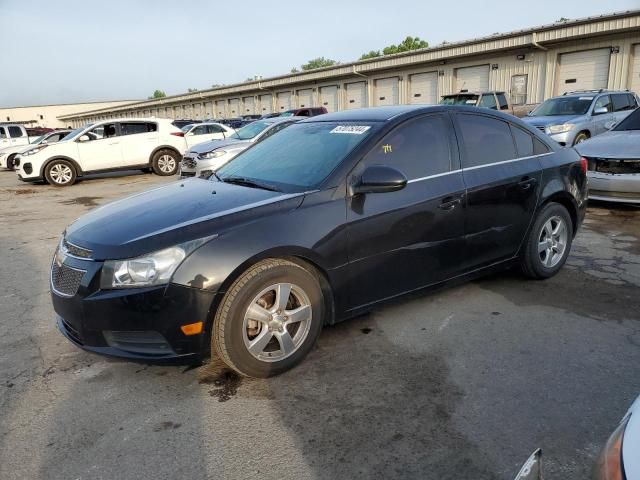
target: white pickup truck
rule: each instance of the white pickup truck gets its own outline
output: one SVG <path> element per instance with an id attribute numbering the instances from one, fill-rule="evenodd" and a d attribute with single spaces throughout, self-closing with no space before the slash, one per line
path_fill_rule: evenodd
<path id="1" fill-rule="evenodd" d="M 24 126 L 19 124 L 3 123 L 0 126 L 0 150 L 9 147 L 23 145 L 27 145 L 30 143 L 28 134 Z"/>

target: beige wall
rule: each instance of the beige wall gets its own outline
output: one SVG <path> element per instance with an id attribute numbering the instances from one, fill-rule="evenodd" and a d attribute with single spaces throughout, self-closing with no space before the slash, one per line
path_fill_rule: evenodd
<path id="1" fill-rule="evenodd" d="M 34 121 L 26 126 L 37 126 L 53 128 L 57 128 L 70 126 L 72 122 L 59 120 L 57 117 L 64 115 L 68 115 L 91 110 L 121 106 L 133 101 L 124 101 L 98 102 L 71 104 L 49 105 L 25 107 L 0 108 L 0 122 L 23 122 Z"/>

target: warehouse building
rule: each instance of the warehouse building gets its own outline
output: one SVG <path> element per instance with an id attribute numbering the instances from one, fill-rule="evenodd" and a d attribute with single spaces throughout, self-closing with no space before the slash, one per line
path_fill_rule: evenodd
<path id="1" fill-rule="evenodd" d="M 0 107 L 0 122 L 7 122 L 23 124 L 29 127 L 63 128 L 69 126 L 70 122 L 60 119 L 70 115 L 76 115 L 89 110 L 107 110 L 135 102 L 140 103 L 134 100 L 128 100 L 124 101 L 90 102 L 86 103 L 64 104 L 29 106 L 17 107 Z"/>
<path id="2" fill-rule="evenodd" d="M 588 89 L 627 89 L 640 92 L 640 10 L 636 10 L 574 20 L 455 43 L 448 43 L 424 49 L 308 71 L 125 105 L 60 116 L 62 121 L 77 127 L 87 122 L 116 117 L 153 117 L 198 119 L 235 117 L 246 114 L 265 114 L 300 107 L 325 106 L 329 111 L 394 104 L 435 104 L 443 95 L 465 90 L 500 90 L 508 92 L 512 103 L 524 111 L 547 98 L 569 91 Z"/>

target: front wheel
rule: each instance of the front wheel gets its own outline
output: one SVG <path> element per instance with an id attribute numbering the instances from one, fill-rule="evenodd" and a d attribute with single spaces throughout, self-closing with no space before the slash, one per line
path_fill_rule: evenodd
<path id="1" fill-rule="evenodd" d="M 50 184 L 58 187 L 69 186 L 75 183 L 77 176 L 76 169 L 72 163 L 63 159 L 58 159 L 50 162 L 45 169 L 45 179 Z"/>
<path id="2" fill-rule="evenodd" d="M 14 159 L 16 155 L 17 154 L 10 154 L 7 159 L 7 163 L 6 168 L 10 170 L 14 170 L 15 168 L 14 163 Z"/>
<path id="3" fill-rule="evenodd" d="M 526 241 L 521 261 L 521 268 L 526 276 L 536 279 L 545 279 L 553 276 L 562 268 L 570 252 L 573 235 L 573 226 L 571 218 L 566 208 L 558 203 L 549 203 L 539 213 Z"/>
<path id="4" fill-rule="evenodd" d="M 212 332 L 212 348 L 228 366 L 244 376 L 266 378 L 286 371 L 298 364 L 309 352 L 317 340 L 323 324 L 324 310 L 324 297 L 316 275 L 300 265 L 281 259 L 268 259 L 258 263 L 241 275 L 229 289 L 217 311 Z"/>
<path id="5" fill-rule="evenodd" d="M 154 173 L 161 176 L 168 176 L 173 175 L 177 172 L 179 164 L 179 155 L 175 152 L 171 150 L 160 150 L 152 157 L 152 168 Z"/>
<path id="6" fill-rule="evenodd" d="M 574 140 L 573 145 L 574 146 L 587 140 L 590 138 L 588 133 L 586 132 L 579 132 L 576 136 Z"/>

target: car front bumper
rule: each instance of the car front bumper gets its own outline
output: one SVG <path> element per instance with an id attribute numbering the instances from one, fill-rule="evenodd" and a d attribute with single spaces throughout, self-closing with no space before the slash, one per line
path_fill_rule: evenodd
<path id="1" fill-rule="evenodd" d="M 640 203 L 640 174 L 614 174 L 588 171 L 589 187 L 589 199 L 625 203 Z"/>
<path id="2" fill-rule="evenodd" d="M 563 146 L 572 146 L 575 138 L 576 132 L 571 130 L 567 132 L 555 134 L 548 134 L 552 139 L 558 143 Z"/>
<path id="3" fill-rule="evenodd" d="M 52 301 L 58 327 L 65 337 L 77 346 L 90 352 L 148 363 L 196 363 L 209 354 L 209 328 L 211 316 L 210 310 L 215 296 L 215 292 L 174 284 L 143 288 L 103 290 L 98 289 L 102 263 L 67 257 L 64 266 L 81 273 L 77 288 L 62 294 L 54 284 L 53 275 L 50 281 Z M 184 335 L 181 326 L 203 321 L 203 332 L 195 335 Z M 70 279 L 65 279 L 64 287 L 69 288 Z"/>

